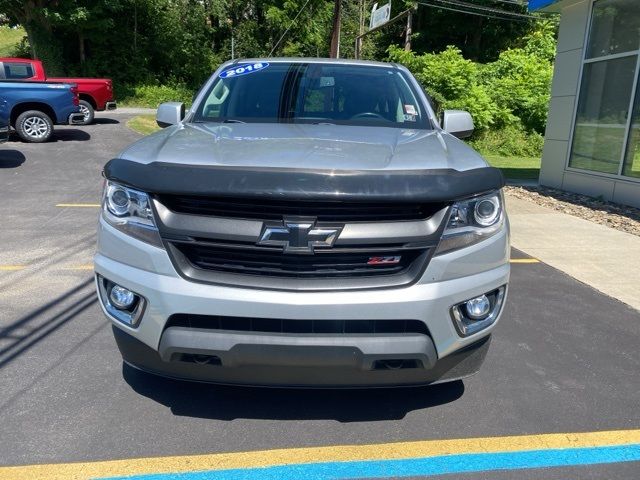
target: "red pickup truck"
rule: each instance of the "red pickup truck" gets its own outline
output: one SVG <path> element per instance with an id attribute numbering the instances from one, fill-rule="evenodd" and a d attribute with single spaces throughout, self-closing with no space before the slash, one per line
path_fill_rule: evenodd
<path id="1" fill-rule="evenodd" d="M 0 58 L 0 79 L 13 80 L 38 81 L 72 83 L 77 84 L 80 101 L 80 110 L 84 117 L 83 126 L 93 122 L 95 111 L 113 110 L 117 107 L 113 95 L 112 79 L 78 78 L 51 78 L 47 77 L 41 61 L 37 60 L 18 58 Z"/>

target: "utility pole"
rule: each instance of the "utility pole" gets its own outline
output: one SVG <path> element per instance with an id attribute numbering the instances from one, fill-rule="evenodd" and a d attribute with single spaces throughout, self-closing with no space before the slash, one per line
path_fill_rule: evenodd
<path id="1" fill-rule="evenodd" d="M 410 10 L 409 8 L 407 16 L 407 21 L 405 33 L 405 39 L 404 50 L 406 51 L 410 51 L 411 49 L 411 45 L 412 23 L 412 16 L 413 12 L 411 8 Z"/>
<path id="2" fill-rule="evenodd" d="M 333 16 L 333 23 L 331 39 L 330 58 L 339 58 L 340 37 L 341 11 L 341 0 L 335 0 Z"/>
<path id="3" fill-rule="evenodd" d="M 231 33 L 231 60 L 235 59 L 235 45 L 234 28 L 233 21 L 231 18 L 227 18 L 227 24 L 229 25 Z"/>
<path id="4" fill-rule="evenodd" d="M 365 6 L 364 4 L 364 0 L 359 0 L 359 34 L 356 38 L 355 51 L 355 58 L 358 59 L 362 48 L 362 36 L 364 33 L 364 10 Z"/>
<path id="5" fill-rule="evenodd" d="M 365 36 L 377 31 L 406 17 L 407 17 L 404 46 L 405 50 L 410 50 L 411 46 L 412 20 L 412 14 L 416 8 L 415 6 L 402 12 L 395 17 L 382 24 L 379 25 L 357 36 L 355 40 L 355 57 L 356 59 L 360 58 L 362 44 L 362 40 Z"/>

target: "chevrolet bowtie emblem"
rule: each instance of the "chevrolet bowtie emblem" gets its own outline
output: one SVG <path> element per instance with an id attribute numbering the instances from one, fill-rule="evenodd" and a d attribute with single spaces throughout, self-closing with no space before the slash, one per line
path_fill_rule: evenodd
<path id="1" fill-rule="evenodd" d="M 259 240 L 256 244 L 266 246 L 276 246 L 283 247 L 284 253 L 290 253 L 309 254 L 313 253 L 314 247 L 332 247 L 343 228 L 340 226 L 316 226 L 316 222 L 315 218 L 301 218 L 289 219 L 285 218 L 282 223 L 278 224 L 270 223 L 265 222 Z"/>

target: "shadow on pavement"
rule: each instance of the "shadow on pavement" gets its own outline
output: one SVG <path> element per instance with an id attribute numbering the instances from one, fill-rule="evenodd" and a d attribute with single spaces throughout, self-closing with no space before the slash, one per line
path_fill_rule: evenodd
<path id="1" fill-rule="evenodd" d="M 25 162 L 26 158 L 23 153 L 19 151 L 10 149 L 8 150 L 0 148 L 0 168 L 16 168 L 20 166 Z"/>
<path id="2" fill-rule="evenodd" d="M 91 139 L 91 135 L 85 131 L 73 128 L 65 128 L 63 129 L 58 129 L 55 131 L 51 141 L 56 142 L 63 141 L 61 142 L 70 141 L 87 141 Z"/>
<path id="3" fill-rule="evenodd" d="M 112 118 L 99 117 L 95 117 L 93 123 L 96 124 L 117 124 L 121 123 L 120 121 Z"/>
<path id="4" fill-rule="evenodd" d="M 336 390 L 285 389 L 221 386 L 168 379 L 142 372 L 123 363 L 123 378 L 136 392 L 170 408 L 174 415 L 228 421 L 236 419 L 319 420 L 329 419 L 346 423 L 351 422 L 397 420 L 404 418 L 409 412 L 445 404 L 459 399 L 464 394 L 464 385 L 462 381 L 432 386 L 383 389 Z"/>
<path id="5" fill-rule="evenodd" d="M 6 326 L 0 328 L 0 370 L 19 356 L 92 306 L 97 300 L 96 294 L 92 289 L 88 289 L 92 284 L 94 280 L 90 277 L 52 300 Z M 79 298 L 75 298 L 69 303 L 69 299 L 79 294 Z"/>

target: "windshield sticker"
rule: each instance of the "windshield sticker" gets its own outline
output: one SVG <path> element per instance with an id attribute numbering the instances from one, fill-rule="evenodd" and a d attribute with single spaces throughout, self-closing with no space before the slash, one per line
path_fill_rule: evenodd
<path id="1" fill-rule="evenodd" d="M 263 70 L 269 66 L 269 62 L 257 62 L 259 63 L 236 65 L 223 71 L 219 74 L 219 78 L 229 78 L 248 74 L 257 72 Z"/>
<path id="2" fill-rule="evenodd" d="M 408 105 L 404 105 L 405 111 L 406 114 L 411 115 L 417 115 L 417 113 L 416 109 L 414 105 L 406 104 Z"/>
<path id="3" fill-rule="evenodd" d="M 404 121 L 409 122 L 416 122 L 416 115 L 404 114 Z"/>

